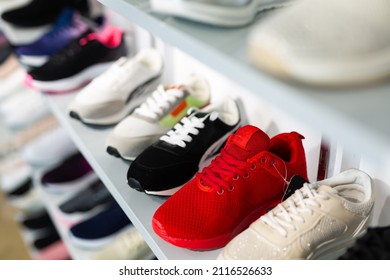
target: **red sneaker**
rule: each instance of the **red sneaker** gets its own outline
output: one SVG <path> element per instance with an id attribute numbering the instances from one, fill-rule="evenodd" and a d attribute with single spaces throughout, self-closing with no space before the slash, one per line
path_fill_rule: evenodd
<path id="1" fill-rule="evenodd" d="M 253 126 L 248 125 L 241 128 L 234 134 L 230 136 L 220 155 L 213 160 L 210 165 L 206 167 L 161 206 L 154 215 L 152 225 L 155 232 L 163 239 L 177 246 L 195 250 L 209 250 L 223 247 L 238 234 L 245 229 L 254 221 L 281 202 L 288 182 L 292 176 L 297 174 L 307 179 L 305 152 L 302 143 L 303 136 L 295 132 L 280 134 L 271 139 L 261 130 Z"/>

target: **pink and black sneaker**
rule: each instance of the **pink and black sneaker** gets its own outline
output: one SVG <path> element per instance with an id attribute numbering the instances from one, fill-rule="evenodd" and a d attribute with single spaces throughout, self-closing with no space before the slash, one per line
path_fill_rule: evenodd
<path id="1" fill-rule="evenodd" d="M 112 26 L 106 26 L 102 32 L 98 33 L 85 32 L 81 36 L 74 40 L 66 47 L 61 51 L 51 56 L 47 62 L 40 67 L 31 70 L 28 75 L 25 81 L 27 85 L 46 93 L 60 93 L 71 92 L 84 86 L 96 77 L 103 73 L 114 62 L 121 57 L 127 55 L 127 49 L 124 38 L 123 32 L 120 28 Z"/>

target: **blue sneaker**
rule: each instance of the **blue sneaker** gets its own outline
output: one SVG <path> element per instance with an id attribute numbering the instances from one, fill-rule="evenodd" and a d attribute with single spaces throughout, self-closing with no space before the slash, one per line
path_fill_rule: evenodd
<path id="1" fill-rule="evenodd" d="M 75 38 L 79 37 L 80 35 L 88 30 L 88 25 L 82 21 L 78 12 L 69 8 L 65 8 L 58 17 L 56 22 L 51 30 L 49 31 L 39 39 L 31 44 L 16 48 L 16 53 L 20 58 L 21 63 L 27 66 L 34 67 L 38 67 L 42 65 L 47 61 L 48 57 L 61 50 L 65 47 Z"/>
<path id="2" fill-rule="evenodd" d="M 70 240 L 75 246 L 86 249 L 95 249 L 103 247 L 113 241 L 119 233 L 127 230 L 132 227 L 133 227 L 129 219 L 118 204 L 115 201 L 111 206 L 102 212 L 70 228 Z"/>

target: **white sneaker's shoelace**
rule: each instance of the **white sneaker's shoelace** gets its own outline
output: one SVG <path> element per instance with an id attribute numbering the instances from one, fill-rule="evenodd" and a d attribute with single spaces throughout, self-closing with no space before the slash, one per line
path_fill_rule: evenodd
<path id="1" fill-rule="evenodd" d="M 285 237 L 288 237 L 288 233 L 287 229 L 298 230 L 294 224 L 296 221 L 301 223 L 305 223 L 305 219 L 300 214 L 307 213 L 313 214 L 313 210 L 307 206 L 321 207 L 321 205 L 316 199 L 326 200 L 330 198 L 323 192 L 317 192 L 317 189 L 313 189 L 306 183 L 301 189 L 296 191 L 293 196 L 292 196 L 284 202 L 275 207 L 274 209 L 263 216 L 260 219 L 271 227 L 278 231 L 279 233 Z"/>
<path id="2" fill-rule="evenodd" d="M 156 120 L 161 116 L 165 114 L 176 102 L 176 101 L 184 96 L 184 92 L 182 90 L 174 89 L 165 90 L 164 86 L 160 85 L 155 92 L 153 92 L 151 96 L 139 107 L 134 111 L 138 114 L 142 116 Z"/>
<path id="3" fill-rule="evenodd" d="M 189 143 L 192 141 L 192 137 L 188 134 L 199 135 L 199 130 L 204 128 L 205 126 L 204 122 L 205 118 L 199 118 L 194 115 L 189 118 L 187 117 L 183 118 L 180 123 L 176 124 L 173 129 L 168 132 L 167 134 L 162 136 L 160 140 L 164 141 L 170 144 L 180 146 L 181 148 L 185 148 L 187 144 L 185 143 Z"/>

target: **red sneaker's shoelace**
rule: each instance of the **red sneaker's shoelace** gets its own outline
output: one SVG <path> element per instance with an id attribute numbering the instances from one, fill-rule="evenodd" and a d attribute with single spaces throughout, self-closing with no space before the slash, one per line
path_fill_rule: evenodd
<path id="1" fill-rule="evenodd" d="M 232 178 L 232 180 L 237 180 L 241 177 L 246 177 L 250 175 L 245 171 L 251 168 L 255 168 L 254 165 L 249 163 L 245 161 L 239 160 L 235 158 L 229 154 L 224 149 L 220 152 L 222 153 L 214 159 L 209 166 L 205 167 L 202 171 L 196 175 L 201 185 L 201 188 L 207 191 L 214 190 L 219 194 L 221 194 L 226 190 L 232 191 L 235 187 L 229 183 L 225 178 Z"/>

